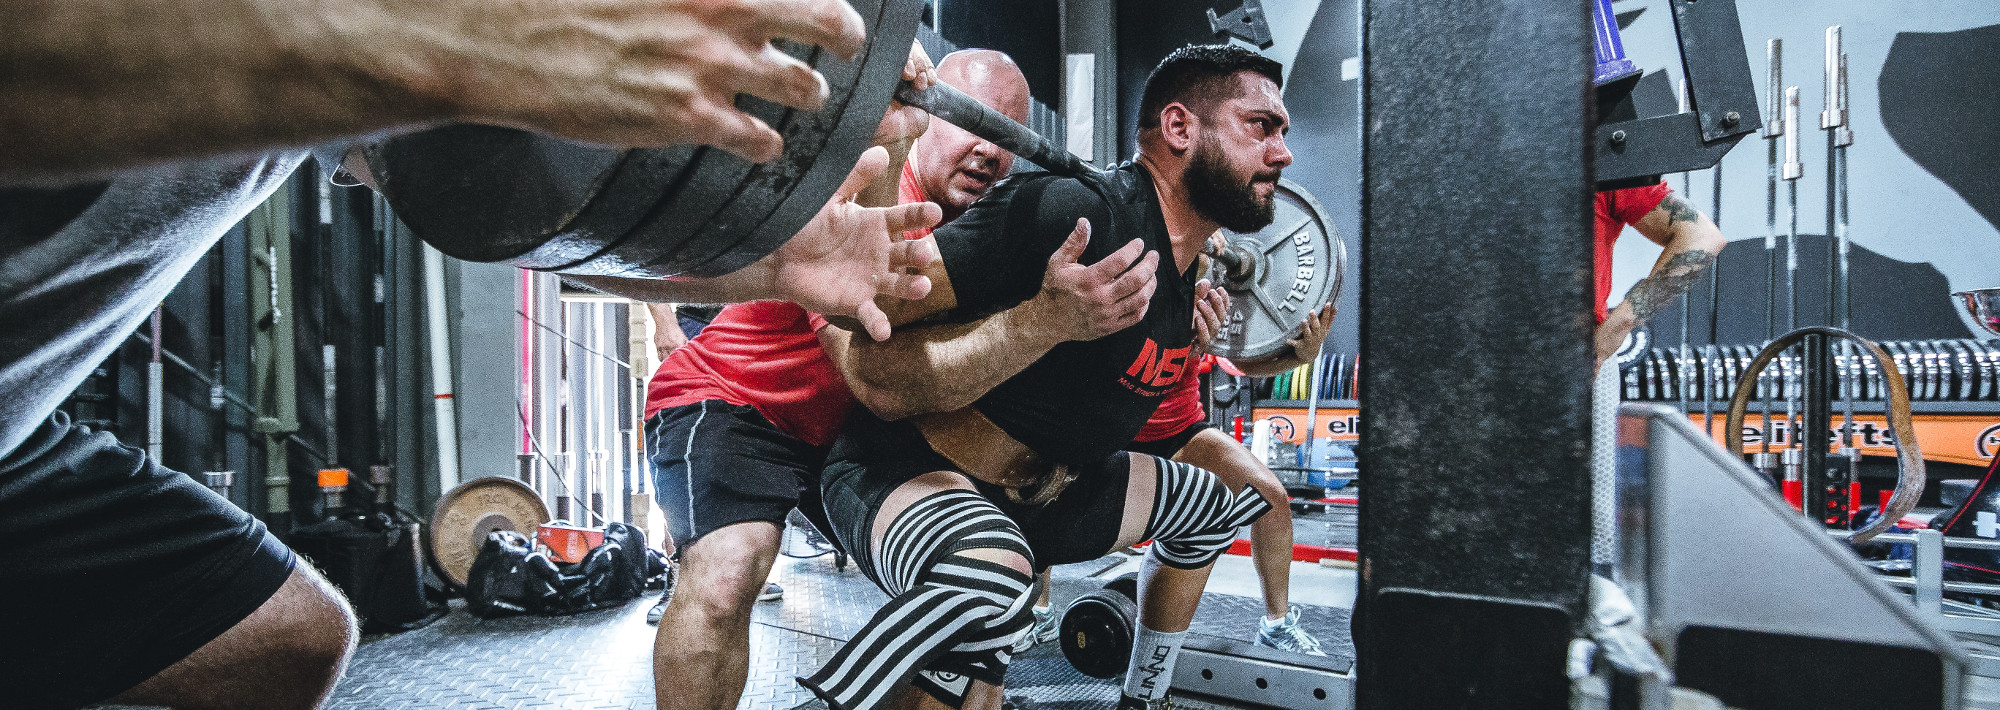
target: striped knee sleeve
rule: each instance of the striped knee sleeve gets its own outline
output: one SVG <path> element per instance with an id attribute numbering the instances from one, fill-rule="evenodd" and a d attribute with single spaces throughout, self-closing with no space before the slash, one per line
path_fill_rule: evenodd
<path id="1" fill-rule="evenodd" d="M 821 670 L 800 682 L 838 710 L 861 710 L 878 706 L 922 668 L 954 670 L 918 679 L 918 686 L 952 706 L 961 705 L 969 677 L 997 683 L 1005 668 L 1014 638 L 1032 628 L 1033 577 L 1006 565 L 970 558 L 958 553 L 976 549 L 998 549 L 1032 559 L 1016 525 L 989 502 L 973 493 L 953 490 L 936 493 L 912 505 L 887 529 L 871 576 L 893 597 Z"/>
<path id="2" fill-rule="evenodd" d="M 1207 565 L 1229 548 L 1239 527 L 1255 521 L 1271 509 L 1269 502 L 1252 486 L 1232 494 L 1217 475 L 1185 463 L 1153 457 L 1160 475 L 1146 536 L 1154 541 L 1153 552 L 1163 564 L 1189 570 Z"/>

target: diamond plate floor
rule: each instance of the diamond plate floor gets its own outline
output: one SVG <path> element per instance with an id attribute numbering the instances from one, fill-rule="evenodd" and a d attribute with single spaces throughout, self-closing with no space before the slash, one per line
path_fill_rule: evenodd
<path id="1" fill-rule="evenodd" d="M 481 620 L 457 608 L 443 620 L 417 631 L 365 638 L 327 706 L 333 710 L 391 710 L 406 708 L 483 710 L 548 709 L 575 710 L 649 709 L 654 707 L 650 657 L 655 631 L 643 620 L 654 599 L 649 597 L 625 606 L 565 617 L 527 617 Z M 752 613 L 750 676 L 739 708 L 761 710 L 825 707 L 794 681 L 820 667 L 887 599 L 850 564 L 837 570 L 832 555 L 813 558 L 779 557 L 772 578 L 786 589 L 782 601 L 759 603 Z M 1008 707 L 1020 710 L 1081 710 L 1113 707 L 1119 691 L 1112 681 L 1086 677 L 1070 667 L 1056 644 L 1043 644 L 1015 659 L 1008 674 Z M 1262 604 L 1254 598 L 1206 593 L 1192 631 L 1243 639 L 1253 633 Z M 1123 562 L 1122 555 L 1054 569 L 1052 599 L 1058 609 L 1076 596 L 1102 584 L 1091 576 Z M 1304 621 L 1334 655 L 1351 658 L 1346 609 L 1307 606 Z M 1185 699 L 1181 706 L 1199 710 L 1237 707 L 1206 699 Z"/>

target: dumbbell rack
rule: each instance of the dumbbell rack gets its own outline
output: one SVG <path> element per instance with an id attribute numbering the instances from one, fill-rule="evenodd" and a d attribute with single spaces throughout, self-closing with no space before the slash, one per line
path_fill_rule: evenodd
<path id="1" fill-rule="evenodd" d="M 1726 402 L 1732 386 L 1762 346 L 1757 345 L 1649 348 L 1628 363 L 1621 363 L 1624 400 L 1633 401 L 1675 402 L 1680 400 Z M 2000 402 L 2000 341 L 1983 342 L 1971 339 L 1946 339 L 1942 340 L 1884 341 L 1879 344 L 1892 355 L 1916 402 Z M 1845 354 L 1835 353 L 1836 369 L 1832 377 L 1838 389 L 1835 399 L 1850 397 L 1858 402 L 1881 402 L 1886 386 L 1876 363 L 1852 350 Z M 1797 353 L 1789 351 L 1759 376 L 1755 399 L 1786 400 L 1797 396 L 1802 369 Z M 1990 409 L 2000 413 L 2000 404 Z"/>

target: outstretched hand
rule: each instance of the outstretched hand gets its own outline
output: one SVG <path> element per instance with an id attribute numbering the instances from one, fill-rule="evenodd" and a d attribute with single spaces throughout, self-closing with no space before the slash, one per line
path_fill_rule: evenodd
<path id="1" fill-rule="evenodd" d="M 477 0 L 374 0 L 392 11 L 354 16 L 380 17 L 379 24 L 335 27 L 356 47 L 375 49 L 370 63 L 430 100 L 443 99 L 451 114 L 461 120 L 513 126 L 618 146 L 655 146 L 688 143 L 714 145 L 756 163 L 778 158 L 784 144 L 777 130 L 734 105 L 741 94 L 808 111 L 822 108 L 830 92 L 822 74 L 776 47 L 778 39 L 819 46 L 840 57 L 856 57 L 866 45 L 865 22 L 846 0 L 582 0 L 559 2 L 485 2 Z"/>
<path id="2" fill-rule="evenodd" d="M 873 339 L 882 341 L 890 336 L 889 319 L 873 300 L 878 295 L 921 300 L 932 287 L 929 278 L 909 272 L 927 266 L 939 256 L 931 240 L 904 241 L 902 232 L 934 226 L 943 219 L 939 206 L 928 202 L 881 208 L 864 207 L 855 201 L 856 195 L 884 172 L 888 159 L 885 149 L 877 146 L 866 151 L 831 200 L 797 235 L 768 257 L 776 296 L 832 318 L 857 318 Z"/>
<path id="3" fill-rule="evenodd" d="M 1036 298 L 1046 307 L 1046 313 L 1064 340 L 1094 340 L 1122 330 L 1142 321 L 1157 284 L 1158 252 L 1145 250 L 1143 241 L 1135 239 L 1096 264 L 1086 266 L 1077 262 L 1090 241 L 1091 227 L 1089 220 L 1080 218 L 1068 238 L 1049 258 L 1041 290 Z"/>

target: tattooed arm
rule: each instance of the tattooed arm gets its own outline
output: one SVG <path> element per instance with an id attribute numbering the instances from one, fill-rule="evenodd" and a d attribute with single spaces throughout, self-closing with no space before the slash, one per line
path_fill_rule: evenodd
<path id="1" fill-rule="evenodd" d="M 1634 285 L 1596 331 L 1597 362 L 1601 364 L 1613 354 L 1626 336 L 1636 325 L 1649 319 L 1660 309 L 1688 290 L 1704 275 L 1727 242 L 1710 218 L 1670 193 L 1649 213 L 1633 226 L 1639 233 L 1664 247 L 1649 275 Z"/>

